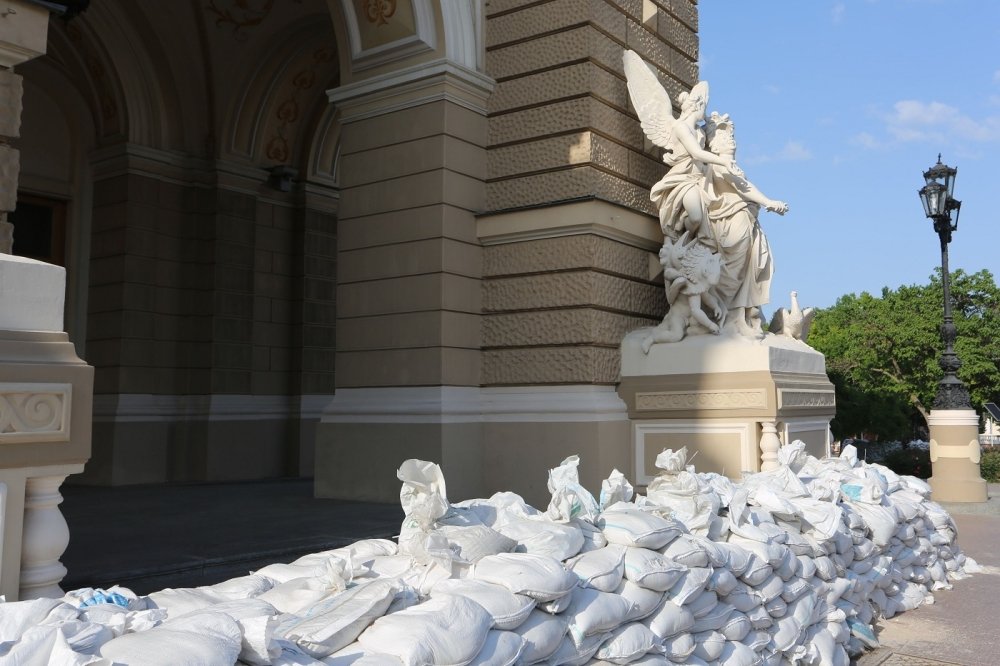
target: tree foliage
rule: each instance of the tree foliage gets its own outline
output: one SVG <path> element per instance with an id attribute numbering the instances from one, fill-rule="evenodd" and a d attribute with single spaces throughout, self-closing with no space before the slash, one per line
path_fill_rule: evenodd
<path id="1" fill-rule="evenodd" d="M 826 355 L 827 369 L 837 389 L 837 417 L 832 424 L 835 435 L 842 436 L 873 432 L 887 438 L 901 438 L 912 432 L 912 421 L 925 423 L 943 372 L 937 364 L 943 349 L 939 331 L 943 318 L 943 290 L 940 270 L 930 278 L 930 284 L 902 286 L 895 290 L 884 288 L 878 298 L 866 292 L 842 296 L 835 305 L 818 312 L 809 336 L 809 344 Z M 955 347 L 963 366 L 957 375 L 969 388 L 974 408 L 981 412 L 984 402 L 1000 402 L 1000 292 L 991 273 L 985 270 L 970 274 L 957 270 L 952 273 L 951 284 L 953 316 L 959 334 Z"/>

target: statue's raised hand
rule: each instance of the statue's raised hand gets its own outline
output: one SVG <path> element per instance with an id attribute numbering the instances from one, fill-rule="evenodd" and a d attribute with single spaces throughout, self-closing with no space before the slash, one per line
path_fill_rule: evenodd
<path id="1" fill-rule="evenodd" d="M 769 211 L 774 212 L 780 215 L 784 215 L 790 209 L 787 203 L 780 201 L 773 200 L 769 200 L 765 207 L 765 209 Z"/>

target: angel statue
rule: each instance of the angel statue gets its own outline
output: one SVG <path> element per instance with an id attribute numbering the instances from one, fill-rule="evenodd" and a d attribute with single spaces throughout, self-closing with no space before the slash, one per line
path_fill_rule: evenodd
<path id="1" fill-rule="evenodd" d="M 728 116 L 713 115 L 707 119 L 708 83 L 700 82 L 689 92 L 678 96 L 679 116 L 674 118 L 671 102 L 653 70 L 634 51 L 625 51 L 623 58 L 629 93 L 644 132 L 651 142 L 664 149 L 663 161 L 669 166 L 668 173 L 651 188 L 650 199 L 658 208 L 660 224 L 666 241 L 671 244 L 670 255 L 677 258 L 694 244 L 704 245 L 712 253 L 720 255 L 721 276 L 708 292 L 710 297 L 722 303 L 722 314 L 714 319 L 715 326 L 706 326 L 694 312 L 688 317 L 689 333 L 706 332 L 718 333 L 723 329 L 748 337 L 763 338 L 759 308 L 767 303 L 773 267 L 769 247 L 757 219 L 760 207 L 783 215 L 788 209 L 787 204 L 768 198 L 747 180 L 735 160 L 736 145 L 732 123 Z M 672 289 L 674 278 L 665 270 L 665 285 L 669 305 L 674 308 L 676 297 L 684 289 Z M 677 321 L 675 316 L 670 326 L 673 332 L 653 334 L 664 341 L 675 339 Z"/>

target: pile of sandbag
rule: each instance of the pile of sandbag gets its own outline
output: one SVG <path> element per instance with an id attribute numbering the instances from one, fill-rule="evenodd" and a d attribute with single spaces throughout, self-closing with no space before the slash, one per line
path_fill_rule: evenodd
<path id="1" fill-rule="evenodd" d="M 836 666 L 876 644 L 872 623 L 925 603 L 976 566 L 957 547 L 955 525 L 922 481 L 858 461 L 851 446 L 837 459 L 816 460 L 797 442 L 779 450 L 779 468 L 735 481 L 689 468 L 685 451 L 664 451 L 656 461 L 661 473 L 638 498 L 622 474 L 613 471 L 596 498 L 579 483 L 575 456 L 549 472 L 550 505 L 542 512 L 511 492 L 451 505 L 439 466 L 411 459 L 398 470 L 405 519 L 398 542 L 373 539 L 277 565 L 212 586 L 164 590 L 141 598 L 124 589 L 72 591 L 62 599 L 0 604 L 0 663 L 243 664 L 446 665 L 723 664 L 730 666 L 795 663 Z"/>

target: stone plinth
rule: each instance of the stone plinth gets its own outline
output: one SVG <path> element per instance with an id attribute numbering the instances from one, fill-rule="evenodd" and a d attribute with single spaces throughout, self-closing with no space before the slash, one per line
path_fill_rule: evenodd
<path id="1" fill-rule="evenodd" d="M 987 485 L 981 476 L 980 468 L 981 450 L 979 439 L 979 416 L 973 409 L 961 410 L 931 410 L 928 420 L 930 432 L 930 457 L 932 465 L 932 476 L 928 481 L 932 489 L 932 500 L 939 502 L 986 502 L 988 498 Z"/>
<path id="2" fill-rule="evenodd" d="M 834 387 L 826 375 L 824 356 L 799 340 L 770 334 L 761 341 L 741 337 L 705 335 L 690 337 L 676 343 L 656 344 L 645 355 L 639 345 L 649 329 L 642 329 L 626 335 L 621 347 L 621 380 L 618 391 L 627 406 L 632 425 L 632 442 L 636 485 L 646 485 L 656 474 L 652 461 L 665 448 L 687 447 L 697 469 L 702 472 L 718 472 L 737 479 L 742 473 L 774 468 L 777 450 L 780 444 L 802 439 L 811 454 L 820 457 L 829 453 L 829 423 L 835 412 Z"/>
<path id="3" fill-rule="evenodd" d="M 0 255 L 0 453 L 0 591 L 9 601 L 42 596 L 62 596 L 58 585 L 67 570 L 58 562 L 68 543 L 69 532 L 57 505 L 63 500 L 58 490 L 66 476 L 80 472 L 90 456 L 93 369 L 77 357 L 73 344 L 62 330 L 65 272 L 63 268 L 19 257 Z"/>

